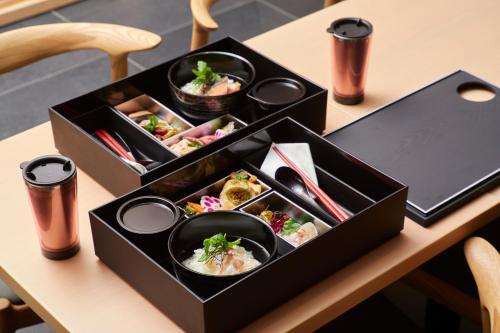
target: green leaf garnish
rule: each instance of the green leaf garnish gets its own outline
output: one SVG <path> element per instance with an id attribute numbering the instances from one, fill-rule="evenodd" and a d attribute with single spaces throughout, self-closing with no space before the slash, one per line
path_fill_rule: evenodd
<path id="1" fill-rule="evenodd" d="M 209 262 L 215 259 L 219 259 L 222 264 L 223 257 L 228 249 L 232 247 L 236 246 L 240 244 L 241 239 L 238 239 L 232 242 L 227 241 L 226 234 L 219 233 L 208 238 L 203 241 L 204 249 L 204 254 L 199 258 L 198 262 Z M 218 255 L 221 258 L 217 258 Z"/>
<path id="2" fill-rule="evenodd" d="M 281 234 L 285 236 L 287 236 L 296 232 L 300 229 L 301 225 L 295 220 L 292 218 L 285 222 L 281 231 Z"/>
<path id="3" fill-rule="evenodd" d="M 190 217 L 196 215 L 197 215 L 198 212 L 188 205 L 186 205 L 184 209 L 185 209 L 185 211 L 186 215 Z"/>
<path id="4" fill-rule="evenodd" d="M 243 171 L 241 171 L 236 174 L 235 179 L 239 181 L 248 181 L 249 177 L 250 178 L 247 172 Z"/>
<path id="5" fill-rule="evenodd" d="M 199 148 L 203 146 L 203 145 L 196 141 L 192 141 L 188 143 L 189 148 L 190 147 Z"/>
<path id="6" fill-rule="evenodd" d="M 148 118 L 149 122 L 144 128 L 149 132 L 153 133 L 155 129 L 158 124 L 158 118 L 155 116 L 153 115 Z"/>
<path id="7" fill-rule="evenodd" d="M 192 82 L 195 84 L 204 85 L 210 86 L 217 82 L 221 80 L 221 77 L 217 74 L 212 71 L 211 67 L 208 66 L 206 62 L 202 61 L 198 61 L 197 64 L 197 69 L 193 69 L 192 71 L 196 76 L 196 80 L 195 78 Z"/>

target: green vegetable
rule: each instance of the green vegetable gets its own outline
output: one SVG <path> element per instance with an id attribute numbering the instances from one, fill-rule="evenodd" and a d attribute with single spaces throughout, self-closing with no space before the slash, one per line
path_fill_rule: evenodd
<path id="1" fill-rule="evenodd" d="M 234 121 L 231 121 L 225 125 L 221 130 L 226 134 L 232 133 L 234 131 L 235 127 Z"/>
<path id="2" fill-rule="evenodd" d="M 249 177 L 248 173 L 244 171 L 242 171 L 238 172 L 235 176 L 235 179 L 239 181 L 248 181 Z"/>
<path id="3" fill-rule="evenodd" d="M 192 216 L 197 215 L 198 212 L 194 209 L 188 205 L 186 205 L 185 208 L 185 212 L 187 216 Z"/>
<path id="4" fill-rule="evenodd" d="M 217 258 L 218 255 L 222 255 L 221 260 L 220 258 L 221 263 L 226 251 L 230 248 L 236 246 L 240 244 L 241 239 L 237 239 L 236 241 L 230 242 L 226 240 L 226 234 L 219 233 L 208 238 L 203 241 L 204 249 L 204 254 L 200 257 L 199 262 L 209 262 Z"/>
<path id="5" fill-rule="evenodd" d="M 281 231 L 281 234 L 285 236 L 287 236 L 296 232 L 300 229 L 301 225 L 295 220 L 292 218 L 285 222 Z"/>
<path id="6" fill-rule="evenodd" d="M 203 146 L 203 145 L 196 141 L 192 141 L 188 143 L 189 148 L 190 147 L 199 148 Z"/>
<path id="7" fill-rule="evenodd" d="M 217 74 L 212 71 L 211 67 L 208 66 L 206 62 L 202 61 L 198 61 L 197 64 L 197 70 L 193 68 L 192 72 L 198 77 L 192 81 L 194 84 L 211 86 L 212 85 L 217 82 L 221 80 L 221 77 Z"/>
<path id="8" fill-rule="evenodd" d="M 158 124 L 158 118 L 155 116 L 153 115 L 148 118 L 149 122 L 146 126 L 144 126 L 145 129 L 150 132 L 153 133 L 155 129 Z"/>

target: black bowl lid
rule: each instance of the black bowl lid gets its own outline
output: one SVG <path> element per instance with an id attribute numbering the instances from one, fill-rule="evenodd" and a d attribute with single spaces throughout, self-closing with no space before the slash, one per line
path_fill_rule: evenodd
<path id="1" fill-rule="evenodd" d="M 21 163 L 22 173 L 24 180 L 29 183 L 36 186 L 56 186 L 65 182 L 75 174 L 76 170 L 75 163 L 69 158 L 59 155 L 46 155 L 34 159 L 30 161 Z"/>
<path id="2" fill-rule="evenodd" d="M 252 90 L 252 95 L 263 104 L 270 105 L 284 105 L 293 103 L 303 98 L 306 93 L 306 89 L 304 85 L 298 81 L 288 78 L 274 77 L 276 78 L 271 78 L 258 82 Z"/>
<path id="3" fill-rule="evenodd" d="M 175 224 L 179 217 L 180 213 L 178 209 L 174 203 L 161 197 L 153 196 L 142 196 L 130 200 L 124 203 L 119 209 L 117 213 L 117 220 L 121 227 L 131 232 L 139 234 L 151 234 L 161 232 L 170 228 Z"/>

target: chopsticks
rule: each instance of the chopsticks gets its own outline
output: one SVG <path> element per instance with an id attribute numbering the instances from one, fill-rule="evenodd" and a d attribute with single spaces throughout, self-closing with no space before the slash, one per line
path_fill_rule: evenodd
<path id="1" fill-rule="evenodd" d="M 119 142 L 114 139 L 106 130 L 102 129 L 98 129 L 94 132 L 102 142 L 117 154 L 121 157 L 129 161 L 138 162 L 132 157 L 128 153 Z"/>
<path id="2" fill-rule="evenodd" d="M 295 171 L 301 176 L 305 183 L 308 189 L 316 195 L 320 201 L 330 213 L 334 215 L 339 221 L 343 222 L 349 217 L 345 211 L 337 204 L 318 186 L 314 182 L 294 163 L 280 150 L 277 146 L 273 145 L 272 149 L 285 163 L 289 167 Z"/>

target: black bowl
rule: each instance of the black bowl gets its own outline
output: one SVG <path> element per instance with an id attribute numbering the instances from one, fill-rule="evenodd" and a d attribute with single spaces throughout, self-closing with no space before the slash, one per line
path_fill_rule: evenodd
<path id="1" fill-rule="evenodd" d="M 276 255 L 277 247 L 277 240 L 276 235 L 269 225 L 252 215 L 246 213 L 234 211 L 217 211 L 194 216 L 178 224 L 171 233 L 168 242 L 169 255 L 173 258 L 176 269 L 179 274 L 181 279 L 198 285 L 201 283 L 211 286 L 225 286 L 237 281 L 244 276 L 265 265 Z M 218 233 L 225 233 L 228 240 L 232 241 L 241 237 L 241 245 L 247 250 L 252 252 L 253 256 L 262 263 L 255 268 L 243 273 L 232 275 L 217 276 L 200 273 L 190 269 L 183 265 L 182 262 L 193 255 L 195 249 L 203 248 L 203 240 Z"/>
<path id="2" fill-rule="evenodd" d="M 208 51 L 189 55 L 180 59 L 171 66 L 168 71 L 168 80 L 170 88 L 175 100 L 183 107 L 191 111 L 214 114 L 222 113 L 226 113 L 237 106 L 244 98 L 255 77 L 255 70 L 253 65 L 246 59 L 238 55 L 226 52 L 214 51 Z M 197 68 L 197 62 L 201 60 L 206 62 L 211 67 L 213 71 L 223 76 L 227 76 L 241 83 L 241 87 L 239 91 L 230 94 L 217 96 L 199 96 L 182 91 L 181 87 L 195 78 L 192 70 Z"/>

